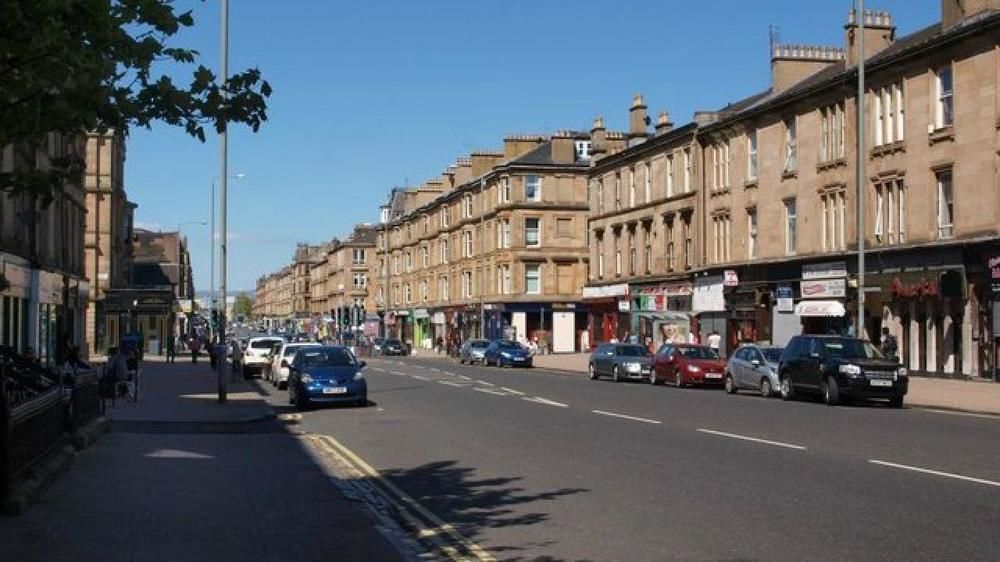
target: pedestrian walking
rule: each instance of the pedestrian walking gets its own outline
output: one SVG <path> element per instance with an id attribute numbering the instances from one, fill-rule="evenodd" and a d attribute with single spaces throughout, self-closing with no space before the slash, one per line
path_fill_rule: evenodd
<path id="1" fill-rule="evenodd" d="M 717 353 L 719 353 L 721 345 L 721 337 L 717 330 L 713 330 L 707 339 L 708 346 Z"/>
<path id="2" fill-rule="evenodd" d="M 198 357 L 200 353 L 201 349 L 201 341 L 197 337 L 193 337 L 189 343 L 189 347 L 191 354 L 191 359 L 192 363 L 197 363 Z"/>
<path id="3" fill-rule="evenodd" d="M 880 350 L 885 357 L 894 360 L 898 360 L 898 343 L 894 335 L 892 335 L 887 327 L 882 327 L 882 336 L 880 344 Z"/>
<path id="4" fill-rule="evenodd" d="M 168 335 L 166 343 L 166 357 L 168 363 L 174 363 L 176 356 L 176 336 Z"/>

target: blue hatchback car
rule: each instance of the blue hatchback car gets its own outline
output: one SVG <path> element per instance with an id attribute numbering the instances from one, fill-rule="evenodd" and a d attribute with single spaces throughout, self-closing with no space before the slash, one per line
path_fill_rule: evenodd
<path id="1" fill-rule="evenodd" d="M 290 403 L 302 410 L 316 404 L 345 403 L 363 406 L 367 404 L 367 384 L 361 372 L 365 367 L 365 362 L 358 360 L 348 348 L 341 346 L 309 346 L 301 349 L 297 352 L 289 369 L 288 391 Z"/>
<path id="2" fill-rule="evenodd" d="M 516 341 L 508 340 L 495 340 L 490 343 L 484 354 L 484 365 L 495 365 L 500 367 L 507 366 L 514 366 L 531 367 L 533 362 L 531 352 Z"/>

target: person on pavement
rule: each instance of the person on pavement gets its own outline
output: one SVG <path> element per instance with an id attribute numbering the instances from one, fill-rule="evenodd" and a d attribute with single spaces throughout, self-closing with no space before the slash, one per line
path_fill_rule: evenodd
<path id="1" fill-rule="evenodd" d="M 896 338 L 892 335 L 887 327 L 882 327 L 882 336 L 880 344 L 880 350 L 885 357 L 894 360 L 898 360 L 898 344 Z"/>
<path id="2" fill-rule="evenodd" d="M 201 341 L 196 337 L 192 338 L 189 346 L 191 354 L 192 363 L 196 363 L 201 349 Z"/>
<path id="3" fill-rule="evenodd" d="M 175 336 L 171 335 L 167 337 L 166 346 L 166 358 L 168 363 L 174 363 L 176 356 L 176 349 Z"/>
<path id="4" fill-rule="evenodd" d="M 721 342 L 721 337 L 717 330 L 713 330 L 711 334 L 707 338 L 708 347 L 715 351 L 717 354 L 720 352 Z"/>

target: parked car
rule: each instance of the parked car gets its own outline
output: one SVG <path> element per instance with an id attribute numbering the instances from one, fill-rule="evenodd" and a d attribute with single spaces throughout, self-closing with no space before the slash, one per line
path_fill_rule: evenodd
<path id="1" fill-rule="evenodd" d="M 886 399 L 892 407 L 902 407 L 908 388 L 908 371 L 897 361 L 888 359 L 870 342 L 853 337 L 801 335 L 793 337 L 782 354 L 779 364 L 780 387 L 782 398 L 790 401 L 800 393 L 819 395 L 828 405 L 835 405 L 843 400 L 858 399 Z"/>
<path id="2" fill-rule="evenodd" d="M 750 344 L 742 346 L 730 357 L 726 367 L 724 385 L 727 392 L 733 394 L 742 389 L 751 389 L 758 390 L 763 397 L 770 397 L 776 394 L 780 386 L 780 380 L 778 374 L 778 365 L 781 354 L 784 348 L 775 346 L 767 346 Z"/>
<path id="3" fill-rule="evenodd" d="M 714 349 L 707 346 L 690 344 L 663 344 L 653 358 L 654 377 L 656 381 L 666 380 L 671 381 L 673 385 L 679 388 L 688 385 L 703 385 L 722 386 L 724 380 L 725 362 Z"/>
<path id="4" fill-rule="evenodd" d="M 303 410 L 315 404 L 348 403 L 363 406 L 367 404 L 367 384 L 362 372 L 367 363 L 358 359 L 346 346 L 305 346 L 298 349 L 291 362 L 285 362 L 289 369 L 288 390 L 290 403 Z"/>
<path id="5" fill-rule="evenodd" d="M 283 344 L 284 340 L 276 337 L 269 336 L 265 337 L 255 337 L 250 339 L 248 344 L 244 350 L 243 367 L 244 376 L 248 378 L 256 374 L 261 375 L 270 364 L 271 351 L 275 344 Z"/>
<path id="6" fill-rule="evenodd" d="M 484 353 L 484 365 L 495 365 L 499 367 L 508 366 L 512 367 L 516 366 L 531 367 L 533 363 L 531 352 L 526 348 L 517 342 L 512 340 L 492 340 Z"/>
<path id="7" fill-rule="evenodd" d="M 387 356 L 402 356 L 406 355 L 406 347 L 400 339 L 386 339 L 381 347 L 381 354 Z"/>
<path id="8" fill-rule="evenodd" d="M 463 364 L 467 362 L 471 364 L 478 362 L 485 364 L 485 354 L 490 345 L 490 341 L 483 339 L 473 339 L 463 343 L 459 351 L 459 362 Z"/>
<path id="9" fill-rule="evenodd" d="M 642 345 L 622 343 L 606 343 L 598 346 L 590 356 L 588 368 L 590 380 L 596 380 L 603 376 L 610 376 L 614 382 L 629 379 L 647 380 L 654 385 L 658 382 L 652 369 L 652 355 L 648 349 Z"/>
<path id="10" fill-rule="evenodd" d="M 378 355 L 382 354 L 382 348 L 384 343 L 387 339 L 379 337 L 372 340 L 372 355 Z"/>
<path id="11" fill-rule="evenodd" d="M 314 342 L 297 342 L 295 343 L 284 343 L 277 347 L 277 351 L 273 353 L 270 368 L 267 373 L 267 377 L 274 386 L 280 389 L 286 389 L 289 373 L 288 364 L 298 350 L 304 347 L 315 346 L 321 345 Z"/>

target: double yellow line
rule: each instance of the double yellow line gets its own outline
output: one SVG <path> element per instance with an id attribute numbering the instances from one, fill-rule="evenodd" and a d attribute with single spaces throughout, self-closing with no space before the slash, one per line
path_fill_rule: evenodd
<path id="1" fill-rule="evenodd" d="M 455 527 L 439 518 L 410 496 L 396 486 L 349 449 L 332 437 L 314 434 L 306 436 L 307 442 L 334 461 L 338 468 L 348 473 L 349 478 L 367 480 L 385 501 L 392 506 L 401 519 L 400 523 L 411 533 L 413 538 L 428 550 L 437 552 L 453 561 L 465 561 L 497 562 L 495 558 L 480 546 L 460 533 Z"/>

